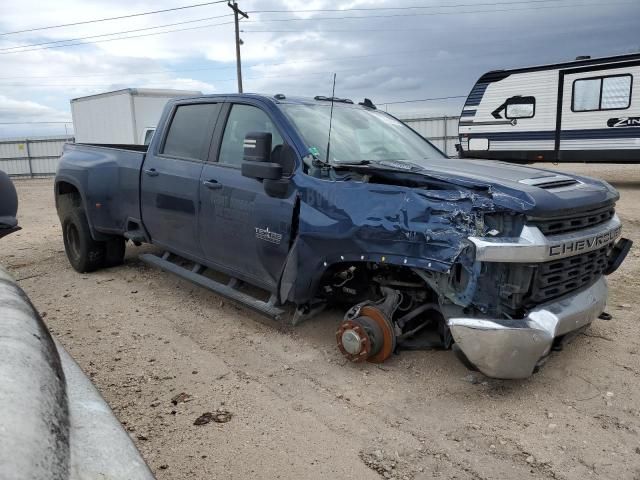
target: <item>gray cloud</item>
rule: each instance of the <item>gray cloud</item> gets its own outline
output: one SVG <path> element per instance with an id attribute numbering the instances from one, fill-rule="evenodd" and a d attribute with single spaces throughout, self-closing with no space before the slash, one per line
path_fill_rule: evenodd
<path id="1" fill-rule="evenodd" d="M 337 95 L 359 99 L 366 96 L 380 102 L 467 94 L 479 75 L 489 70 L 570 60 L 577 55 L 603 56 L 638 51 L 637 20 L 640 16 L 640 2 L 617 0 L 597 3 L 593 0 L 552 0 L 548 2 L 487 6 L 488 0 L 463 0 L 454 3 L 475 6 L 426 10 L 369 11 L 296 14 L 250 14 L 250 21 L 242 24 L 245 90 L 303 95 L 330 94 L 333 71 L 337 73 Z M 85 46 L 0 56 L 4 68 L 0 75 L 40 76 L 36 79 L 0 80 L 0 94 L 19 102 L 34 102 L 59 112 L 67 110 L 69 98 L 121 86 L 155 86 L 183 88 L 188 84 L 204 91 L 235 91 L 233 36 L 230 25 Z M 84 2 L 73 0 L 39 11 L 41 1 L 25 0 L 20 5 L 4 5 L 0 31 L 144 10 L 124 0 Z M 11 39 L 25 43 L 136 28 L 227 13 L 225 4 L 172 14 L 143 17 L 130 21 L 96 24 L 80 28 L 46 31 Z M 395 2 L 391 0 L 312 1 L 304 0 L 240 0 L 241 7 L 248 10 L 366 7 L 426 5 L 446 5 L 445 0 Z M 389 105 L 391 112 L 414 112 L 424 114 L 458 114 L 461 100 Z M 359 16 L 373 16 L 367 19 L 321 20 L 322 17 Z M 272 19 L 311 17 L 308 21 L 268 22 Z M 176 5 L 168 0 L 157 0 L 154 9 Z M 456 12 L 450 15 L 410 15 L 429 12 Z M 101 76 L 70 77 L 87 72 L 105 74 Z M 0 47 L 10 46 L 5 37 Z M 160 71 L 166 74 L 143 74 Z M 495 0 L 504 3 L 517 0 Z"/>

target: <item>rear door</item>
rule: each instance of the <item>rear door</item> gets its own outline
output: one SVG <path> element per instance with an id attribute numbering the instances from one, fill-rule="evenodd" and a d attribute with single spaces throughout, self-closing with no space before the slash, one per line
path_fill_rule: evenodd
<path id="1" fill-rule="evenodd" d="M 208 154 L 215 124 L 221 109 L 221 103 L 188 103 L 178 105 L 173 109 L 162 139 L 154 144 L 154 151 L 148 153 L 142 168 L 141 179 L 141 201 L 142 219 L 153 243 L 164 247 L 169 250 L 187 257 L 202 258 L 202 251 L 198 236 L 199 191 L 201 173 Z"/>
<path id="2" fill-rule="evenodd" d="M 284 141 L 277 125 L 259 103 L 246 102 L 226 104 L 220 119 L 212 149 L 212 161 L 206 164 L 202 171 L 200 188 L 202 205 L 200 213 L 200 244 L 208 263 L 220 270 L 247 280 L 268 290 L 275 291 L 290 246 L 292 221 L 296 195 L 291 187 L 288 198 L 275 198 L 267 195 L 261 181 L 242 176 L 240 167 L 243 160 L 243 146 L 245 135 L 250 132 L 272 132 L 272 148 L 275 152 Z"/>

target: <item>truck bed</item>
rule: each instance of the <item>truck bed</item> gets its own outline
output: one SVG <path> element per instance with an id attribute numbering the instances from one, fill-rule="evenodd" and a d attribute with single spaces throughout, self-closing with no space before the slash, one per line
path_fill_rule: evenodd
<path id="1" fill-rule="evenodd" d="M 144 145 L 116 144 L 65 144 L 58 170 L 58 178 L 64 180 L 65 178 L 81 192 L 84 192 L 83 204 L 94 230 L 101 233 L 122 235 L 127 229 L 127 224 L 131 219 L 140 220 L 140 199 L 139 195 L 140 173 L 148 147 Z M 77 175 L 78 170 L 84 171 L 84 175 Z M 79 180 L 83 185 L 77 185 Z"/>

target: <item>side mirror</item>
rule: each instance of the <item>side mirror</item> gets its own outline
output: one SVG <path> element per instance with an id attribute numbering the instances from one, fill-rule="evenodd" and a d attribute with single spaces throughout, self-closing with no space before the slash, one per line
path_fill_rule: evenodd
<path id="1" fill-rule="evenodd" d="M 272 134 L 268 132 L 250 132 L 246 134 L 243 145 L 244 149 L 244 161 L 269 162 L 272 148 Z"/>
<path id="2" fill-rule="evenodd" d="M 244 155 L 241 170 L 242 175 L 246 177 L 262 180 L 277 180 L 282 178 L 283 172 L 282 166 L 278 163 L 271 162 L 271 149 L 272 137 L 271 133 L 265 132 L 250 132 L 245 136 L 244 143 Z"/>

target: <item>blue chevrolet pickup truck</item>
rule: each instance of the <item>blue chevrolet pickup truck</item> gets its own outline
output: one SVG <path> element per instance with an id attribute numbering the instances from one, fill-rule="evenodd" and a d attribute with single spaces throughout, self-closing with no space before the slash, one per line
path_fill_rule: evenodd
<path id="1" fill-rule="evenodd" d="M 369 99 L 359 103 L 334 97 L 301 98 L 245 94 L 176 99 L 167 104 L 150 146 L 76 144 L 66 145 L 55 181 L 56 205 L 62 226 L 65 249 L 71 265 L 81 273 L 122 263 L 127 242 L 157 244 L 164 254 L 143 254 L 141 259 L 275 318 L 289 311 L 294 323 L 311 318 L 328 305 L 347 311 L 336 333 L 338 347 L 348 360 L 382 362 L 400 349 L 451 348 L 467 366 L 497 378 L 525 378 L 537 370 L 552 353 L 598 318 L 610 318 L 605 311 L 607 292 L 605 276 L 617 270 L 632 244 L 621 236 L 621 223 L 614 210 L 619 194 L 605 181 L 497 162 L 451 159 L 402 122 L 377 109 Z"/>

